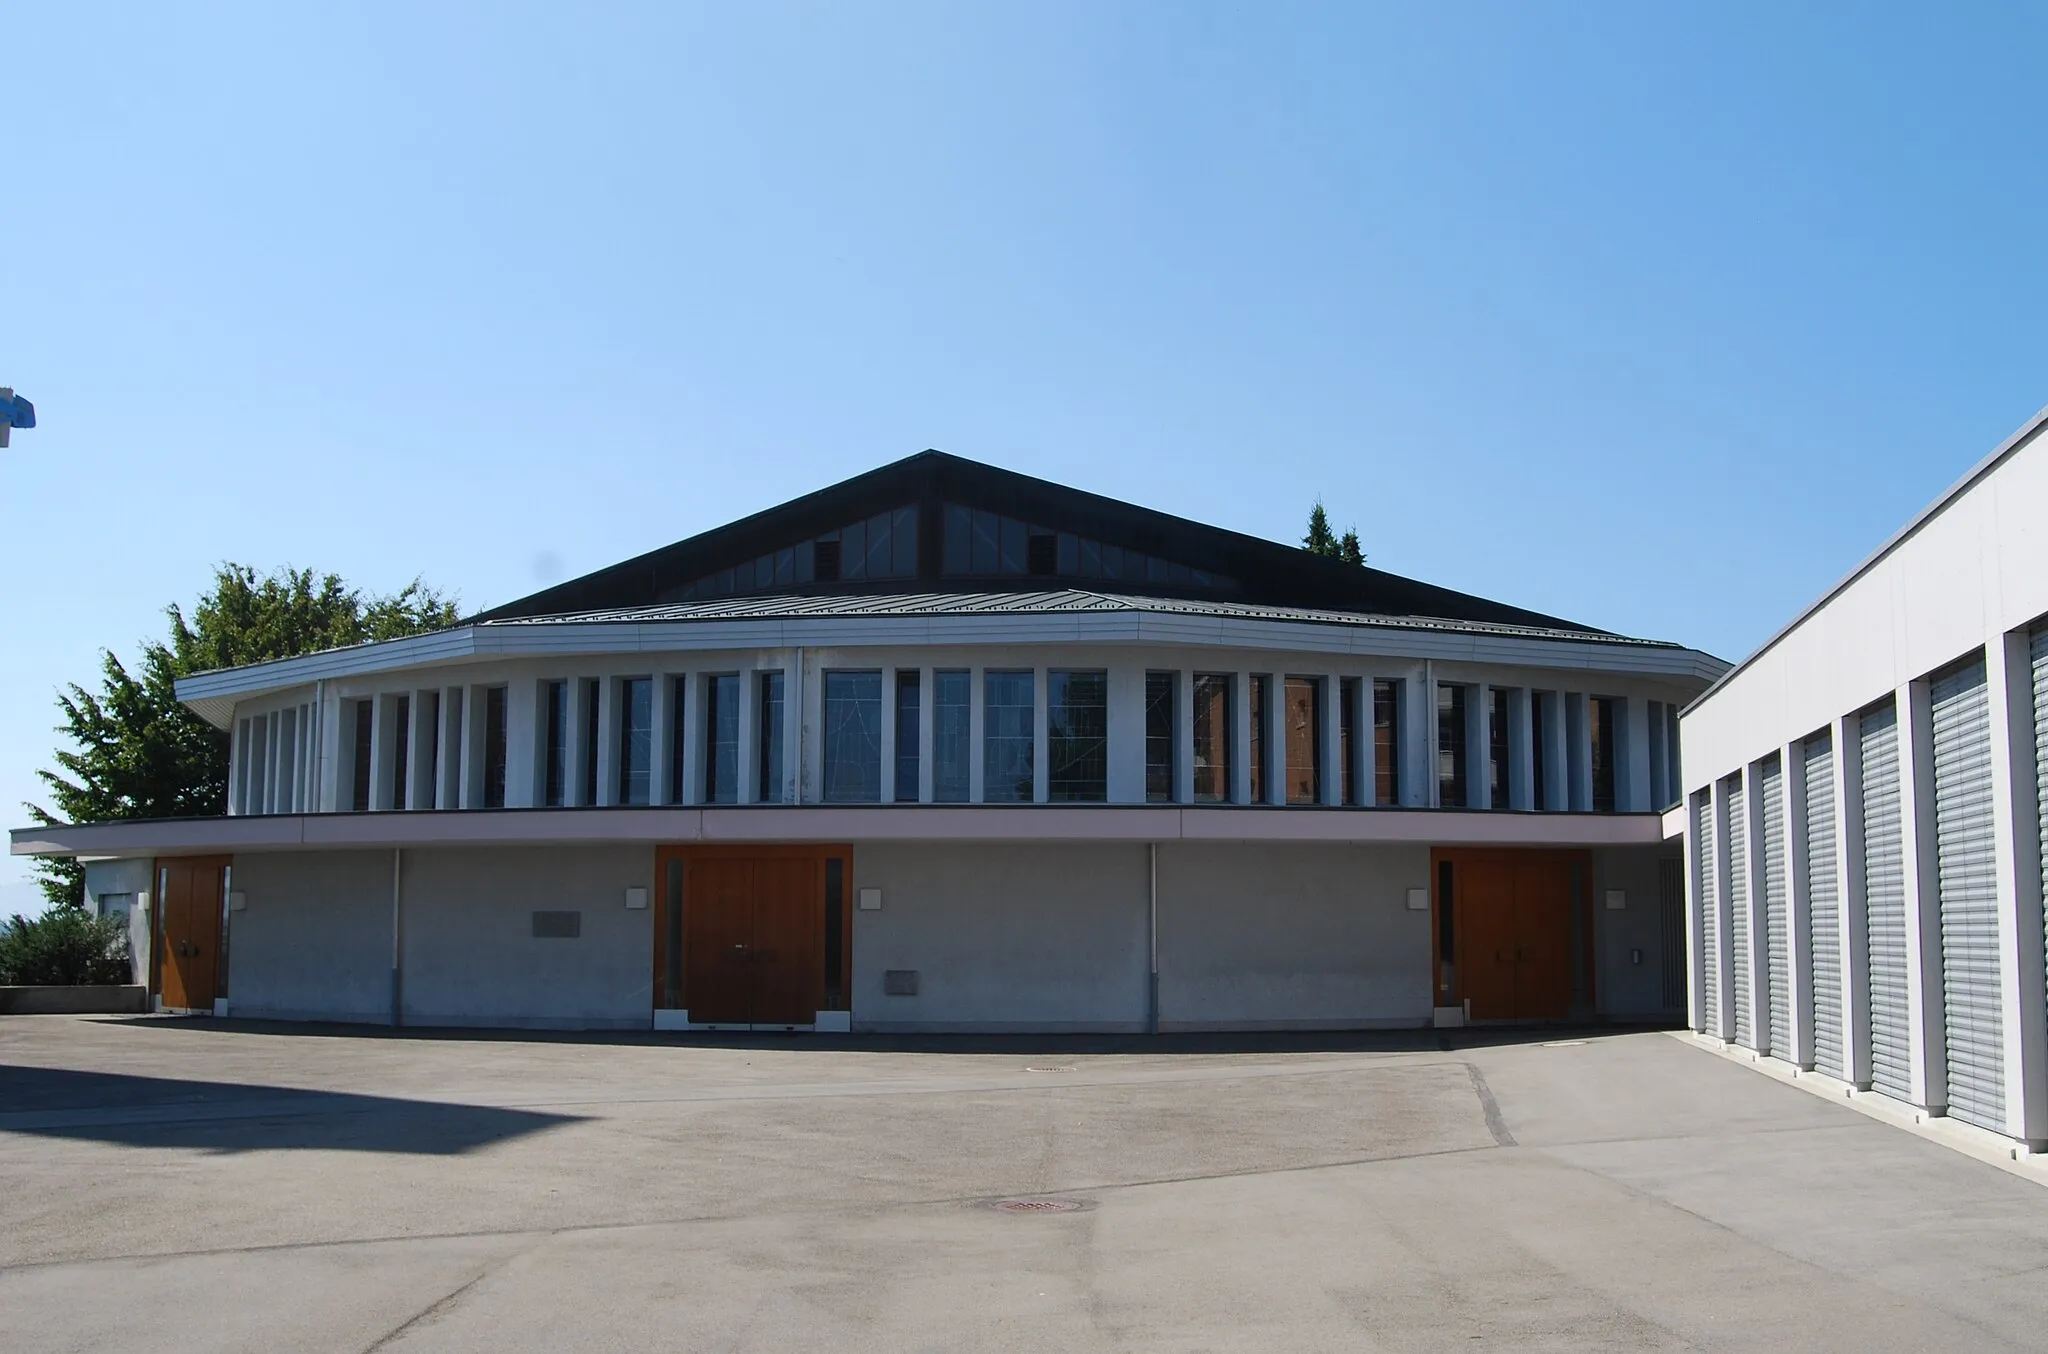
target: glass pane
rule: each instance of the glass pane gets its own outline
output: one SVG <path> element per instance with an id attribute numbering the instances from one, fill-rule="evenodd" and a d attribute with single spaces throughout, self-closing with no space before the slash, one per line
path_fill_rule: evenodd
<path id="1" fill-rule="evenodd" d="M 1597 812 L 1614 812 L 1616 805 L 1615 724 L 1614 720 L 1615 702 L 1613 698 L 1593 697 L 1586 701 L 1590 727 L 1592 787 L 1592 809 Z"/>
<path id="2" fill-rule="evenodd" d="M 583 737 L 581 749 L 581 806 L 593 806 L 597 803 L 598 771 L 598 752 L 602 729 L 600 721 L 600 682 L 596 679 L 584 679 L 581 684 L 583 704 L 581 714 Z"/>
<path id="3" fill-rule="evenodd" d="M 967 670 L 934 672 L 934 800 L 938 802 L 966 802 L 969 798 L 971 735 L 971 676 Z"/>
<path id="4" fill-rule="evenodd" d="M 814 581 L 815 556 L 814 543 L 809 540 L 800 544 L 794 549 L 795 563 L 794 583 L 805 584 Z"/>
<path id="5" fill-rule="evenodd" d="M 621 686 L 620 771 L 619 802 L 626 805 L 646 805 L 651 799 L 652 716 L 652 680 L 648 678 L 627 679 Z"/>
<path id="6" fill-rule="evenodd" d="M 999 563 L 999 573 L 1008 576 L 1024 575 L 1027 571 L 1028 555 L 1028 529 L 1022 521 L 1005 518 L 1001 520 L 1001 555 Z"/>
<path id="7" fill-rule="evenodd" d="M 773 555 L 764 555 L 756 560 L 754 566 L 753 587 L 758 590 L 773 587 L 775 560 Z"/>
<path id="8" fill-rule="evenodd" d="M 1510 694 L 1505 688 L 1494 688 L 1491 693 L 1491 704 L 1489 733 L 1490 803 L 1493 809 L 1509 808 L 1509 728 Z"/>
<path id="9" fill-rule="evenodd" d="M 949 504 L 944 507 L 942 553 L 942 572 L 950 577 L 972 573 L 972 528 L 970 511 L 964 507 Z"/>
<path id="10" fill-rule="evenodd" d="M 1170 672 L 1147 672 L 1146 677 L 1145 715 L 1146 799 L 1151 802 L 1171 802 L 1174 798 L 1175 691 L 1176 675 Z"/>
<path id="11" fill-rule="evenodd" d="M 1078 540 L 1078 573 L 1081 577 L 1094 579 L 1102 577 L 1102 548 L 1099 542 L 1084 538 Z"/>
<path id="12" fill-rule="evenodd" d="M 845 579 L 860 579 L 866 577 L 866 522 L 860 522 L 844 528 L 839 533 L 841 546 L 840 565 L 840 576 Z"/>
<path id="13" fill-rule="evenodd" d="M 687 678 L 675 678 L 671 680 L 670 766 L 669 804 L 680 804 L 684 802 L 687 770 L 684 752 L 685 746 L 685 713 Z"/>
<path id="14" fill-rule="evenodd" d="M 565 803 L 567 764 L 567 730 L 568 718 L 566 681 L 556 680 L 547 683 L 545 689 L 545 718 L 546 760 L 544 782 L 544 806 L 559 807 Z"/>
<path id="15" fill-rule="evenodd" d="M 915 577 L 917 570 L 917 533 L 918 511 L 914 506 L 894 510 L 892 528 L 892 560 L 888 573 L 899 578 Z"/>
<path id="16" fill-rule="evenodd" d="M 1267 803 L 1266 769 L 1267 765 L 1266 741 L 1268 693 L 1268 675 L 1255 673 L 1249 679 L 1249 750 L 1250 762 L 1248 768 L 1250 801 L 1256 804 Z"/>
<path id="17" fill-rule="evenodd" d="M 775 553 L 775 574 L 774 581 L 777 586 L 785 586 L 795 582 L 795 548 L 785 548 Z"/>
<path id="18" fill-rule="evenodd" d="M 1048 800 L 1072 802 L 1101 802 L 1106 800 L 1106 740 L 1107 680 L 1105 671 L 1053 671 L 1048 674 Z"/>
<path id="19" fill-rule="evenodd" d="M 759 695 L 757 795 L 760 802 L 777 803 L 784 801 L 783 739 L 784 735 L 784 674 L 780 671 L 759 673 Z"/>
<path id="20" fill-rule="evenodd" d="M 1056 572 L 1063 577 L 1075 577 L 1079 571 L 1079 540 L 1070 533 L 1063 532 L 1058 534 L 1056 552 Z"/>
<path id="21" fill-rule="evenodd" d="M 706 683 L 705 801 L 712 804 L 737 802 L 738 780 L 740 690 L 736 673 L 713 676 Z"/>
<path id="22" fill-rule="evenodd" d="M 971 572 L 976 575 L 994 575 L 998 570 L 1000 519 L 993 514 L 976 509 L 972 515 L 972 545 Z"/>
<path id="23" fill-rule="evenodd" d="M 484 806 L 488 808 L 504 808 L 506 797 L 506 754 L 507 748 L 506 689 L 501 686 L 489 688 L 485 696 L 485 738 L 483 790 Z"/>
<path id="24" fill-rule="evenodd" d="M 896 673 L 895 779 L 894 798 L 899 802 L 915 802 L 918 797 L 919 763 L 920 675 L 915 669 Z"/>
<path id="25" fill-rule="evenodd" d="M 1391 679 L 1374 681 L 1374 725 L 1375 803 L 1385 807 L 1399 804 L 1399 770 L 1400 750 L 1397 683 Z"/>
<path id="26" fill-rule="evenodd" d="M 1346 678 L 1341 681 L 1340 696 L 1340 766 L 1341 770 L 1340 799 L 1345 806 L 1359 804 L 1357 777 L 1357 708 L 1359 700 L 1359 678 Z"/>
<path id="27" fill-rule="evenodd" d="M 1439 805 L 1443 807 L 1464 807 L 1466 803 L 1465 778 L 1466 724 L 1465 690 L 1462 686 L 1439 684 L 1437 692 Z"/>
<path id="28" fill-rule="evenodd" d="M 881 758 L 881 672 L 827 672 L 824 677 L 824 798 L 829 802 L 878 802 L 880 798 Z"/>
<path id="29" fill-rule="evenodd" d="M 891 533 L 892 513 L 884 512 L 870 518 L 866 525 L 867 537 L 867 557 L 864 572 L 867 578 L 885 578 L 892 574 L 892 542 Z"/>
<path id="30" fill-rule="evenodd" d="M 1289 676 L 1285 680 L 1287 802 L 1291 804 L 1313 804 L 1319 802 L 1321 793 L 1321 725 L 1318 695 L 1319 682 L 1313 678 Z"/>
<path id="31" fill-rule="evenodd" d="M 1193 738 L 1194 742 L 1194 797 L 1197 802 L 1227 802 L 1230 795 L 1230 755 L 1232 740 L 1230 713 L 1232 678 L 1229 674 L 1196 674 L 1194 682 Z"/>
<path id="32" fill-rule="evenodd" d="M 984 802 L 1031 802 L 1034 798 L 1034 673 L 1027 671 L 992 671 L 985 673 L 984 714 Z"/>
<path id="33" fill-rule="evenodd" d="M 1105 544 L 1100 547 L 1101 551 L 1101 575 L 1105 580 L 1122 581 L 1124 576 L 1124 561 L 1125 553 L 1120 547 Z"/>

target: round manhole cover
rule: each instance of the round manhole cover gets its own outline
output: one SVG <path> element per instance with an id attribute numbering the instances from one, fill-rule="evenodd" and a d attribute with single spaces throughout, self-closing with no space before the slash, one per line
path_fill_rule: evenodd
<path id="1" fill-rule="evenodd" d="M 992 1206 L 996 1211 L 1031 1214 L 1044 1213 L 1063 1213 L 1081 1211 L 1084 1205 L 1079 1201 L 1066 1199 L 1028 1198 L 1009 1198 L 995 1201 Z"/>

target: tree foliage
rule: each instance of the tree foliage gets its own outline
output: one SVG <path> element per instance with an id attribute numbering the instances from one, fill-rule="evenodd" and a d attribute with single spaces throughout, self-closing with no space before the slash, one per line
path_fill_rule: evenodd
<path id="1" fill-rule="evenodd" d="M 1324 504 L 1318 498 L 1313 505 L 1309 516 L 1307 533 L 1303 539 L 1303 549 L 1309 554 L 1338 559 L 1353 565 L 1363 566 L 1365 559 L 1356 527 L 1347 528 L 1340 537 L 1333 532 Z"/>
<path id="2" fill-rule="evenodd" d="M 416 579 L 397 593 L 376 596 L 347 587 L 337 575 L 285 568 L 261 575 L 248 566 L 224 564 L 188 616 L 176 602 L 165 608 L 170 630 L 165 640 L 145 642 L 134 672 L 110 651 L 102 651 L 99 691 L 71 683 L 56 697 L 62 720 L 56 730 L 71 744 L 55 751 L 56 770 L 39 770 L 55 812 L 35 804 L 24 806 L 39 824 L 216 815 L 226 812 L 229 739 L 176 700 L 175 681 L 197 673 L 440 629 L 459 620 L 456 602 Z M 51 903 L 78 906 L 83 902 L 82 870 L 70 859 L 39 862 L 40 883 Z"/>

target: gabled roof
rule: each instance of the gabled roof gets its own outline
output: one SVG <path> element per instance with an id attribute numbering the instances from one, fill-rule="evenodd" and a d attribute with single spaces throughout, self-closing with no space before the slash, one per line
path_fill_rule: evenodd
<path id="1" fill-rule="evenodd" d="M 966 577 L 946 566 L 947 508 L 992 514 L 1145 558 L 1155 566 L 1144 593 L 1208 601 L 1375 616 L 1430 619 L 1605 637 L 1590 627 L 1374 569 L 1309 554 L 1302 549 L 1196 522 L 930 449 L 720 527 L 486 611 L 475 620 L 489 622 L 657 607 L 701 597 L 703 581 L 879 515 L 915 510 L 915 572 L 887 579 L 846 579 L 775 586 L 782 596 L 910 596 L 952 592 L 1044 594 L 1075 581 L 1059 571 L 1015 578 Z M 1174 572 L 1165 582 L 1158 576 L 1169 562 Z"/>

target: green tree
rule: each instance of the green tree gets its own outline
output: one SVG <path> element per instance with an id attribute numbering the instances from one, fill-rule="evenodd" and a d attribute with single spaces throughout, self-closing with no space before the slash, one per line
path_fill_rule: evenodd
<path id="1" fill-rule="evenodd" d="M 31 803 L 23 807 L 42 824 L 223 814 L 227 804 L 228 738 L 178 702 L 173 685 L 182 676 L 444 628 L 460 619 L 455 601 L 416 580 L 395 594 L 375 595 L 348 588 L 337 575 L 287 568 L 261 575 L 244 565 L 224 564 L 188 616 L 176 602 L 167 607 L 168 639 L 146 642 L 134 673 L 111 652 L 102 651 L 100 691 L 70 683 L 56 698 L 63 718 L 56 730 L 71 743 L 53 754 L 58 769 L 39 771 L 56 812 Z M 52 904 L 81 906 L 83 872 L 74 860 L 39 861 L 40 884 Z"/>
<path id="2" fill-rule="evenodd" d="M 1324 504 L 1319 498 L 1313 505 L 1309 516 L 1307 534 L 1303 539 L 1303 549 L 1311 555 L 1339 559 L 1350 564 L 1362 566 L 1366 559 L 1355 527 L 1347 528 L 1340 539 L 1332 530 Z"/>

